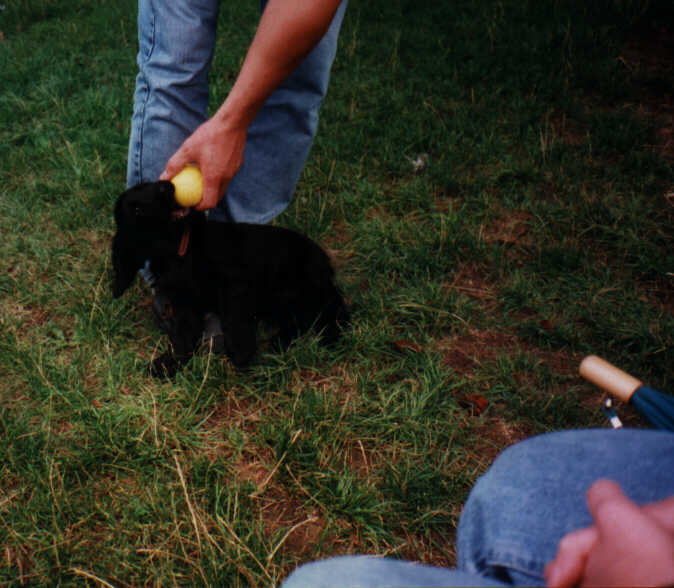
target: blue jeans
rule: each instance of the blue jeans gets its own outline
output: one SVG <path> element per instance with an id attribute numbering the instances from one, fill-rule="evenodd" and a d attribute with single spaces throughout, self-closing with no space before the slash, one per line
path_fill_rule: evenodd
<path id="1" fill-rule="evenodd" d="M 568 532 L 593 524 L 585 502 L 585 492 L 596 479 L 609 478 L 618 482 L 627 496 L 641 504 L 662 500 L 674 494 L 674 434 L 666 431 L 597 429 L 559 432 L 528 439 L 505 450 L 474 486 L 461 514 L 457 537 L 458 569 L 453 570 L 401 561 L 363 556 L 345 556 L 307 564 L 294 571 L 282 586 L 288 588 L 350 587 L 544 585 L 543 571 L 546 564 L 554 558 L 560 539 Z"/>
<path id="2" fill-rule="evenodd" d="M 138 26 L 139 38 L 138 67 L 128 158 L 127 185 L 131 186 L 143 181 L 155 181 L 161 174 L 167 161 L 193 131 L 206 120 L 209 95 L 208 75 L 215 45 L 219 0 L 139 0 Z M 282 85 L 270 96 L 249 128 L 242 167 L 232 180 L 218 208 L 210 213 L 212 218 L 242 222 L 267 223 L 282 212 L 289 203 L 311 147 L 317 129 L 319 109 L 325 96 L 346 4 L 344 0 L 338 10 L 329 29 L 319 43 Z"/>

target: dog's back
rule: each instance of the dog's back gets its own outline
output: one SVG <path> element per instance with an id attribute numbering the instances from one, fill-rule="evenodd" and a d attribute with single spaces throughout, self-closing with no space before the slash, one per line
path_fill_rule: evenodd
<path id="1" fill-rule="evenodd" d="M 334 282 L 334 271 L 328 256 L 320 246 L 303 234 L 281 227 L 241 223 L 223 223 L 206 221 L 204 226 L 205 236 L 205 248 L 217 261 L 256 283 L 256 304 L 259 318 L 283 326 L 290 316 L 296 325 L 298 334 L 314 326 L 321 331 L 326 342 L 335 341 L 339 336 L 340 330 L 349 323 L 350 317 L 342 295 Z"/>

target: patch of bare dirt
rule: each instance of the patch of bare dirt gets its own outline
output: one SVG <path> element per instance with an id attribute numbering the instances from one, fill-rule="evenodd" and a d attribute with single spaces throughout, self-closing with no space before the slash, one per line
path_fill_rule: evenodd
<path id="1" fill-rule="evenodd" d="M 475 432 L 476 444 L 472 453 L 479 466 L 482 471 L 487 469 L 496 457 L 500 453 L 506 448 L 533 435 L 533 429 L 525 423 L 519 423 L 515 424 L 507 421 L 501 417 L 497 416 L 483 421 L 480 426 Z"/>
<path id="2" fill-rule="evenodd" d="M 586 142 L 587 138 L 586 130 L 581 127 L 578 122 L 568 118 L 565 114 L 552 116 L 548 121 L 550 129 L 550 133 L 552 140 L 559 141 L 563 144 L 573 146 L 579 146 Z"/>
<path id="3" fill-rule="evenodd" d="M 396 550 L 396 555 L 407 561 L 415 561 L 423 564 L 449 568 L 456 567 L 456 553 L 454 537 L 455 529 L 447 529 L 449 537 L 436 533 L 431 532 L 423 535 L 408 532 L 403 528 L 402 533 L 405 543 Z M 458 521 L 461 505 L 447 505 L 448 511 L 436 513 L 444 517 L 450 517 L 454 520 Z"/>
<path id="4" fill-rule="evenodd" d="M 256 447 L 254 452 L 248 451 L 244 451 L 236 463 L 233 468 L 238 479 L 243 482 L 249 482 L 256 488 L 255 492 L 260 492 L 268 485 L 275 471 L 273 465 L 273 455 L 270 448 L 262 447 Z"/>
<path id="5" fill-rule="evenodd" d="M 299 556 L 309 555 L 317 548 L 328 524 L 327 520 L 317 508 L 308 506 L 298 499 L 293 499 L 277 489 L 272 489 L 256 499 L 260 508 L 260 514 L 266 532 L 269 536 L 280 535 L 276 547 L 283 552 Z"/>
<path id="6" fill-rule="evenodd" d="M 644 28 L 636 32 L 628 39 L 623 48 L 620 59 L 631 71 L 646 72 L 651 73 L 670 72 L 674 71 L 674 28 L 662 26 L 658 28 Z"/>
<path id="7" fill-rule="evenodd" d="M 674 276 L 668 276 L 652 280 L 641 282 L 640 286 L 641 296 L 642 300 L 650 303 L 660 308 L 664 311 L 670 314 L 674 314 Z"/>
<path id="8" fill-rule="evenodd" d="M 514 333 L 505 331 L 470 329 L 440 343 L 440 350 L 442 354 L 442 363 L 467 380 L 475 380 L 477 370 L 495 361 L 499 356 L 525 354 L 537 364 L 547 366 L 550 372 L 562 376 L 574 376 L 577 372 L 580 358 L 565 351 L 542 349 L 522 340 Z M 457 398 L 460 406 L 468 411 L 474 416 L 478 416 L 485 412 L 490 404 L 481 391 L 473 388 L 463 393 L 459 392 Z M 538 383 L 530 371 L 524 370 L 511 375 L 520 388 L 533 391 L 537 389 Z M 548 390 L 548 394 L 555 394 L 556 390 Z M 490 386 L 489 381 L 483 386 Z"/>
<path id="9" fill-rule="evenodd" d="M 225 433 L 234 427 L 244 435 L 252 433 L 256 428 L 262 417 L 265 407 L 261 406 L 256 400 L 244 397 L 239 397 L 233 388 L 225 399 L 214 405 L 214 409 L 201 425 L 200 435 L 204 441 L 204 448 L 203 453 L 213 461 L 219 458 L 232 456 L 234 452 L 231 442 L 225 438 Z M 245 468 L 242 464 L 240 473 L 243 480 L 255 481 L 251 478 L 255 465 L 250 466 L 251 472 L 245 472 Z M 256 450 L 256 456 L 267 449 L 263 447 Z M 253 459 L 247 463 L 253 464 Z"/>
<path id="10" fill-rule="evenodd" d="M 345 442 L 343 450 L 345 466 L 358 477 L 362 480 L 366 480 L 372 483 L 375 478 L 375 473 L 381 464 L 383 458 L 376 439 L 369 440 L 353 439 Z"/>
<path id="11" fill-rule="evenodd" d="M 31 573 L 34 567 L 33 554 L 34 550 L 26 544 L 16 545 L 11 546 L 8 544 L 2 546 L 2 556 L 4 560 L 3 568 L 5 564 L 10 571 L 16 567 L 16 574 L 20 585 L 24 585 L 32 579 Z"/>
<path id="12" fill-rule="evenodd" d="M 437 190 L 431 194 L 433 203 L 432 208 L 437 212 L 446 214 L 452 212 L 460 211 L 464 201 L 462 197 L 444 188 Z"/>
<path id="13" fill-rule="evenodd" d="M 486 302 L 496 301 L 496 285 L 485 274 L 480 268 L 469 264 L 465 264 L 457 269 L 452 283 L 444 287 L 448 292 L 457 291 L 473 299 Z"/>
<path id="14" fill-rule="evenodd" d="M 670 22 L 639 29 L 627 40 L 621 52 L 620 61 L 632 75 L 639 89 L 638 113 L 656 124 L 655 136 L 656 140 L 653 150 L 668 161 L 674 163 L 674 94 L 672 90 L 674 77 L 674 26 Z M 674 308 L 671 281 L 663 287 L 659 284 L 647 284 L 647 297 L 657 305 L 669 312 Z M 671 222 L 674 217 L 674 185 L 663 196 L 663 213 Z"/>
<path id="15" fill-rule="evenodd" d="M 283 464 L 281 459 L 275 464 L 271 450 L 261 450 L 254 453 L 244 453 L 233 468 L 239 481 L 249 481 L 255 489 L 249 496 L 256 502 L 260 519 L 266 535 L 276 539 L 274 549 L 300 556 L 311 554 L 319 544 L 328 522 L 316 505 L 312 503 L 309 496 L 305 499 L 300 496 L 292 496 L 284 486 L 275 483 L 274 479 Z"/>
<path id="16" fill-rule="evenodd" d="M 643 116 L 655 119 L 657 126 L 656 134 L 658 143 L 655 147 L 660 154 L 671 161 L 674 161 L 674 97 L 671 90 L 672 86 L 671 81 L 674 77 L 674 26 L 642 29 L 634 33 L 625 44 L 621 53 L 620 61 L 636 79 L 639 86 L 639 111 Z"/>
<path id="17" fill-rule="evenodd" d="M 27 330 L 44 327 L 53 316 L 47 310 L 33 305 L 26 305 L 7 299 L 0 303 L 4 316 L 11 316 L 16 322 L 20 330 Z"/>
<path id="18" fill-rule="evenodd" d="M 202 426 L 202 430 L 207 431 L 219 431 L 233 426 L 243 431 L 249 432 L 255 428 L 261 419 L 266 407 L 261 405 L 259 400 L 237 394 L 237 389 L 232 389 L 222 401 L 214 405 L 214 410 L 204 422 Z"/>
<path id="19" fill-rule="evenodd" d="M 459 374 L 471 378 L 473 370 L 484 362 L 492 360 L 507 349 L 511 353 L 515 347 L 520 346 L 519 340 L 514 334 L 498 331 L 483 331 L 471 328 L 468 332 L 460 334 L 447 341 L 441 342 L 442 360 L 443 364 L 450 367 Z"/>
<path id="20" fill-rule="evenodd" d="M 500 243 L 510 245 L 530 245 L 528 237 L 530 232 L 532 216 L 529 212 L 522 210 L 503 210 L 499 214 L 489 225 L 483 227 L 481 231 L 481 237 L 488 243 Z"/>

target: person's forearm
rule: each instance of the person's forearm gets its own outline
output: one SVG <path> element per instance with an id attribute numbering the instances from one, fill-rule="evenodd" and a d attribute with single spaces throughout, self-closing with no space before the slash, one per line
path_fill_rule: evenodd
<path id="1" fill-rule="evenodd" d="M 261 18 L 257 32 L 246 56 L 242 68 L 230 93 L 215 115 L 222 123 L 233 127 L 244 128 L 248 127 L 267 98 L 301 62 L 304 57 L 316 46 L 327 30 L 341 0 L 269 0 Z"/>
<path id="2" fill-rule="evenodd" d="M 214 116 L 199 126 L 184 142 L 168 161 L 160 179 L 165 180 L 172 178 L 189 162 L 199 165 L 203 175 L 203 194 L 201 202 L 196 206 L 197 210 L 205 210 L 215 207 L 224 193 L 229 183 L 242 165 L 248 128 L 270 94 L 294 71 L 304 58 L 320 41 L 330 26 L 341 0 L 269 0 L 263 14 L 256 34 L 232 89 Z"/>

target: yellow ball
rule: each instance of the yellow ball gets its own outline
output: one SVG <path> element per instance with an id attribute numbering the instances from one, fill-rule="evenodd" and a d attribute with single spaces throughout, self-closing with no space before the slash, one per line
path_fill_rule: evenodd
<path id="1" fill-rule="evenodd" d="M 175 198 L 178 204 L 184 207 L 193 207 L 201 201 L 203 194 L 203 178 L 199 168 L 193 165 L 187 165 L 184 169 L 177 174 L 170 180 L 175 189 Z"/>

